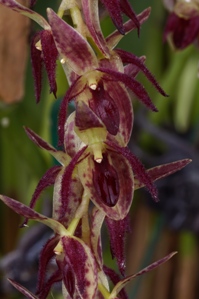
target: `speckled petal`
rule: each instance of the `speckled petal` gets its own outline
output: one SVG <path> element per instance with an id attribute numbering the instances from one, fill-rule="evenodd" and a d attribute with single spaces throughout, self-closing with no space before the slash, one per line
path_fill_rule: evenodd
<path id="1" fill-rule="evenodd" d="M 33 131 L 29 128 L 28 127 L 24 127 L 25 131 L 28 136 L 36 145 L 42 149 L 47 150 L 60 164 L 65 165 L 65 166 L 69 164 L 70 160 L 71 160 L 68 154 L 62 151 L 57 151 L 55 148 L 45 141 L 38 135 Z"/>
<path id="2" fill-rule="evenodd" d="M 60 108 L 58 119 L 58 128 L 59 144 L 61 147 L 64 143 L 65 127 L 65 125 L 67 117 L 67 113 L 68 103 L 78 95 L 81 94 L 86 87 L 86 82 L 83 77 L 79 77 L 73 82 L 68 90 L 61 103 Z"/>
<path id="3" fill-rule="evenodd" d="M 75 132 L 75 112 L 74 112 L 70 114 L 70 115 L 67 119 L 65 126 L 64 144 L 65 150 L 70 157 L 73 157 L 80 149 L 83 145 L 81 140 Z"/>
<path id="4" fill-rule="evenodd" d="M 98 264 L 99 269 L 103 270 L 102 248 L 101 239 L 101 230 L 103 222 L 105 217 L 105 213 L 103 211 L 96 208 L 93 208 L 91 218 L 91 245 L 93 253 Z"/>
<path id="5" fill-rule="evenodd" d="M 68 166 L 63 168 L 58 175 L 54 186 L 53 217 L 63 223 L 66 228 L 71 219 L 73 219 L 75 212 L 81 200 L 83 192 L 83 189 L 76 172 L 75 168 L 78 163 L 79 158 L 82 156 L 86 148 L 84 147 L 74 156 Z"/>
<path id="6" fill-rule="evenodd" d="M 73 71 L 79 75 L 81 75 L 90 70 L 98 66 L 98 62 L 94 52 L 89 44 L 75 29 L 58 17 L 56 13 L 51 9 L 47 9 L 48 18 L 50 23 L 54 39 L 58 50 L 60 54 L 66 61 L 69 65 Z"/>
<path id="7" fill-rule="evenodd" d="M 51 228 L 55 233 L 60 234 L 63 232 L 67 234 L 67 232 L 63 226 L 62 224 L 51 218 L 49 218 L 41 214 L 36 212 L 32 209 L 22 203 L 11 198 L 3 195 L 0 195 L 0 200 L 4 202 L 7 206 L 20 215 L 25 217 L 26 218 L 35 220 L 44 224 Z"/>
<path id="8" fill-rule="evenodd" d="M 95 260 L 91 251 L 89 247 L 79 239 L 72 237 L 63 237 L 62 240 L 66 260 L 71 268 L 72 271 L 75 278 L 75 285 L 76 291 L 73 298 L 76 299 L 79 297 L 81 298 L 94 299 L 97 289 L 97 285 L 98 281 L 97 276 L 97 266 Z M 67 285 L 64 286 L 67 288 Z"/>

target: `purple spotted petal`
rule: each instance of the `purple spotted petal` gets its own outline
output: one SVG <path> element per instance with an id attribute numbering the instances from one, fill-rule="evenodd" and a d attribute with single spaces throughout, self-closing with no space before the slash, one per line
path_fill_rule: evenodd
<path id="1" fill-rule="evenodd" d="M 145 75 L 148 79 L 163 96 L 167 96 L 163 89 L 160 86 L 154 77 L 151 73 L 142 62 L 140 59 L 140 58 L 133 54 L 123 50 L 119 49 L 116 50 L 116 51 L 119 55 L 123 62 L 124 63 L 131 63 L 139 68 Z"/>
<path id="2" fill-rule="evenodd" d="M 40 254 L 39 263 L 38 279 L 37 290 L 37 294 L 39 294 L 39 298 L 43 298 L 42 297 L 46 298 L 43 293 L 48 294 L 48 283 L 46 286 L 47 268 L 47 267 L 52 258 L 55 256 L 54 249 L 58 243 L 59 239 L 59 236 L 54 236 L 50 239 L 49 239 L 43 248 Z"/>
<path id="3" fill-rule="evenodd" d="M 0 195 L 0 200 L 1 200 L 9 207 L 18 214 L 25 217 L 26 218 L 35 220 L 44 224 L 51 228 L 55 233 L 60 234 L 64 231 L 65 232 L 66 232 L 65 228 L 58 222 L 55 220 L 51 218 L 49 218 L 41 214 L 36 212 L 32 209 L 22 203 L 19 202 L 9 197 L 2 195 Z"/>
<path id="4" fill-rule="evenodd" d="M 45 141 L 38 135 L 33 131 L 29 128 L 28 127 L 24 127 L 25 131 L 27 135 L 30 139 L 31 140 L 39 147 L 53 153 L 56 152 L 56 149 Z"/>
<path id="5" fill-rule="evenodd" d="M 112 257 L 114 258 L 115 257 L 117 261 L 120 272 L 124 277 L 125 273 L 125 267 L 126 269 L 125 261 L 124 250 L 125 242 L 125 238 L 126 234 L 129 230 L 129 219 L 127 215 L 124 219 L 117 221 L 111 219 L 107 217 L 106 218 L 106 223 L 108 228 L 110 240 Z"/>
<path id="6" fill-rule="evenodd" d="M 70 115 L 67 119 L 67 121 L 65 125 L 64 145 L 65 150 L 70 157 L 73 157 L 79 150 L 81 148 L 82 142 L 81 140 L 75 132 L 75 112 L 74 112 L 70 114 Z"/>
<path id="7" fill-rule="evenodd" d="M 26 7 L 14 0 L 0 0 L 0 6 L 1 4 L 6 6 L 17 12 L 21 13 L 21 14 L 26 16 L 38 23 L 39 25 L 45 29 L 49 29 L 50 27 L 46 20 L 40 15 L 37 13 Z"/>
<path id="8" fill-rule="evenodd" d="M 112 82 L 117 81 L 124 83 L 126 87 L 127 87 L 132 90 L 132 91 L 139 100 L 148 108 L 153 111 L 157 112 L 157 109 L 152 102 L 148 94 L 143 86 L 137 81 L 133 78 L 123 73 L 117 72 L 110 69 L 103 68 L 99 68 L 98 70 L 104 73 L 109 75 L 110 76 L 105 76 L 104 74 L 103 78 L 104 80 L 108 80 Z"/>
<path id="9" fill-rule="evenodd" d="M 42 73 L 43 61 L 41 55 L 41 51 L 36 48 L 36 46 L 35 46 L 39 39 L 40 33 L 38 33 L 40 32 L 36 33 L 31 42 L 31 59 L 32 69 L 34 81 L 35 91 L 35 95 L 37 103 L 40 101 L 41 92 L 42 84 Z"/>
<path id="10" fill-rule="evenodd" d="M 65 58 L 67 63 L 76 74 L 81 75 L 90 70 L 98 66 L 98 62 L 94 52 L 88 42 L 72 27 L 64 21 L 58 17 L 56 13 L 52 9 L 48 8 L 47 11 L 49 22 L 50 23 L 55 43 L 60 54 Z"/>
<path id="11" fill-rule="evenodd" d="M 36 145 L 42 149 L 47 150 L 60 164 L 64 165 L 68 165 L 69 161 L 70 163 L 70 158 L 68 154 L 62 151 L 58 151 L 52 146 L 44 140 L 42 138 L 29 128 L 28 127 L 24 127 L 25 131 L 28 136 Z"/>
<path id="12" fill-rule="evenodd" d="M 119 42 L 123 37 L 118 30 L 117 30 L 112 33 L 106 38 L 107 46 L 108 44 L 109 49 L 112 49 L 116 47 Z M 137 16 L 138 20 L 140 24 L 140 25 L 144 23 L 148 18 L 150 14 L 151 9 L 149 8 L 148 8 L 143 11 L 143 12 L 138 15 Z M 129 21 L 125 22 L 123 26 L 126 33 L 128 33 L 137 28 L 135 24 L 132 20 L 127 20 Z"/>
<path id="13" fill-rule="evenodd" d="M 86 87 L 86 83 L 82 77 L 79 77 L 72 83 L 65 96 L 64 97 L 60 106 L 60 110 L 58 120 L 58 129 L 59 141 L 59 145 L 63 145 L 64 143 L 64 141 L 65 129 L 64 129 L 67 117 L 67 113 L 68 103 L 83 91 Z"/>
<path id="14" fill-rule="evenodd" d="M 18 283 L 11 279 L 8 279 L 8 280 L 13 286 L 14 287 L 25 296 L 27 297 L 25 298 L 32 299 L 41 299 L 35 295 L 28 290 L 24 287 Z"/>
<path id="15" fill-rule="evenodd" d="M 99 0 L 82 0 L 82 8 L 84 13 L 85 21 L 87 25 L 93 39 L 98 47 L 105 57 L 109 58 L 109 49 L 108 49 L 103 35 L 101 29 L 99 20 L 98 1 Z"/>
<path id="16" fill-rule="evenodd" d="M 180 170 L 190 163 L 193 160 L 188 159 L 185 159 L 177 161 L 171 163 L 165 164 L 158 166 L 152 168 L 147 170 L 147 172 L 153 182 L 159 179 L 163 178 L 176 172 Z M 138 189 L 144 186 L 144 184 L 135 177 L 135 189 Z"/>
<path id="17" fill-rule="evenodd" d="M 3 195 L 0 195 L 0 199 L 9 207 L 13 210 L 20 215 L 25 217 L 29 219 L 34 219 L 39 221 L 45 220 L 48 218 L 36 212 L 27 206 L 22 203 L 19 202 L 13 199 Z"/>
<path id="18" fill-rule="evenodd" d="M 70 222 L 68 221 L 74 217 L 74 213 L 79 204 L 82 196 L 83 190 L 79 181 L 78 176 L 74 172 L 76 166 L 77 166 L 79 158 L 81 157 L 87 147 L 85 146 L 74 156 L 68 166 L 64 168 L 59 174 L 55 183 L 54 190 L 54 218 L 64 223 L 65 227 Z"/>
<path id="19" fill-rule="evenodd" d="M 96 294 L 98 281 L 97 270 L 97 266 L 91 251 L 89 247 L 79 239 L 72 237 L 62 237 L 62 242 L 64 250 L 66 262 L 68 263 L 75 278 L 76 295 L 72 298 L 77 299 L 81 293 L 81 298 L 94 299 Z M 66 290 L 68 286 L 68 284 L 69 283 L 65 284 Z"/>
<path id="20" fill-rule="evenodd" d="M 56 94 L 57 88 L 55 77 L 56 69 L 56 61 L 58 57 L 58 52 L 53 39 L 52 32 L 47 30 L 44 30 L 40 32 L 41 42 L 43 58 L 45 66 L 47 72 L 48 78 L 50 85 L 50 92 L 54 92 L 53 93 L 56 98 Z"/>
<path id="21" fill-rule="evenodd" d="M 127 147 L 123 148 L 117 145 L 112 142 L 107 142 L 108 146 L 109 145 L 126 159 L 127 159 L 131 166 L 134 174 L 136 175 L 138 180 L 144 184 L 148 190 L 155 201 L 158 201 L 158 194 L 157 189 L 153 183 L 152 179 L 151 178 L 145 169 L 143 165 L 140 161 Z"/>
<path id="22" fill-rule="evenodd" d="M 96 208 L 93 208 L 93 209 L 91 217 L 91 247 L 97 263 L 99 267 L 99 269 L 102 269 L 103 267 L 102 248 L 101 237 L 101 230 L 105 215 L 102 211 Z"/>
<path id="23" fill-rule="evenodd" d="M 177 252 L 173 252 L 163 258 L 153 263 L 140 271 L 133 275 L 128 276 L 117 283 L 113 289 L 109 298 L 113 299 L 116 298 L 118 293 L 125 287 L 127 283 L 136 277 L 144 274 L 150 271 L 151 271 L 161 265 L 166 262 L 174 256 Z"/>

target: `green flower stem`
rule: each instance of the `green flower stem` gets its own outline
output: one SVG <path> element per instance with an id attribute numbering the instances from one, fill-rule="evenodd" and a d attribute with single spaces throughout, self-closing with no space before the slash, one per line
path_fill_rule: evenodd
<path id="1" fill-rule="evenodd" d="M 75 216 L 71 222 L 67 230 L 72 236 L 74 234 L 77 227 L 79 223 L 79 222 L 85 214 L 87 214 L 89 203 L 90 199 L 87 193 L 84 192 L 83 196 L 82 197 L 82 201 L 77 210 Z"/>
<path id="2" fill-rule="evenodd" d="M 164 75 L 163 79 L 161 80 L 161 84 L 170 96 L 174 96 L 176 89 L 176 78 L 179 78 L 179 74 L 181 74 L 183 68 L 185 63 L 190 56 L 191 52 L 192 54 L 192 50 L 193 49 L 189 48 L 184 51 L 173 55 L 169 66 L 167 70 Z M 160 99 L 160 95 L 156 95 L 158 96 L 154 97 L 154 102 L 158 104 L 157 105 L 159 112 L 157 113 L 150 113 L 150 117 L 153 122 L 157 124 L 159 124 L 163 122 L 164 121 L 169 121 L 170 119 L 169 107 L 171 104 L 171 100 L 170 98 Z"/>
<path id="3" fill-rule="evenodd" d="M 192 255 L 192 254 L 195 250 L 197 246 L 197 240 L 195 234 L 191 232 L 187 231 L 184 231 L 180 233 L 179 242 L 179 254 L 182 256 Z"/>
<path id="4" fill-rule="evenodd" d="M 110 294 L 106 287 L 102 284 L 100 283 L 98 283 L 98 288 L 101 293 L 105 299 L 108 299 L 110 296 Z"/>

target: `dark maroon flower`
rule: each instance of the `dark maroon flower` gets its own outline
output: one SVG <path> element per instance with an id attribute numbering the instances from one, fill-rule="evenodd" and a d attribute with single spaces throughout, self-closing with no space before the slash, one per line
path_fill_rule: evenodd
<path id="1" fill-rule="evenodd" d="M 165 29 L 164 34 L 164 40 L 168 39 L 172 43 L 174 47 L 181 50 L 185 48 L 194 42 L 199 36 L 199 15 L 198 15 L 188 18 L 181 17 L 176 14 L 174 12 L 169 15 Z"/>

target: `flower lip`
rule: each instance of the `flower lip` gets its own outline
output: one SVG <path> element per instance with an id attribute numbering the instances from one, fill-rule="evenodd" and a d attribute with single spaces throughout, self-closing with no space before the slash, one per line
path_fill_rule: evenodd
<path id="1" fill-rule="evenodd" d="M 119 196 L 119 191 L 120 189 L 118 175 L 116 171 L 113 166 L 109 163 L 107 154 L 104 154 L 101 163 L 94 163 L 95 170 L 94 168 L 93 173 L 93 183 L 95 188 L 98 195 L 101 199 L 107 206 L 111 207 L 115 206 L 118 200 Z"/>

